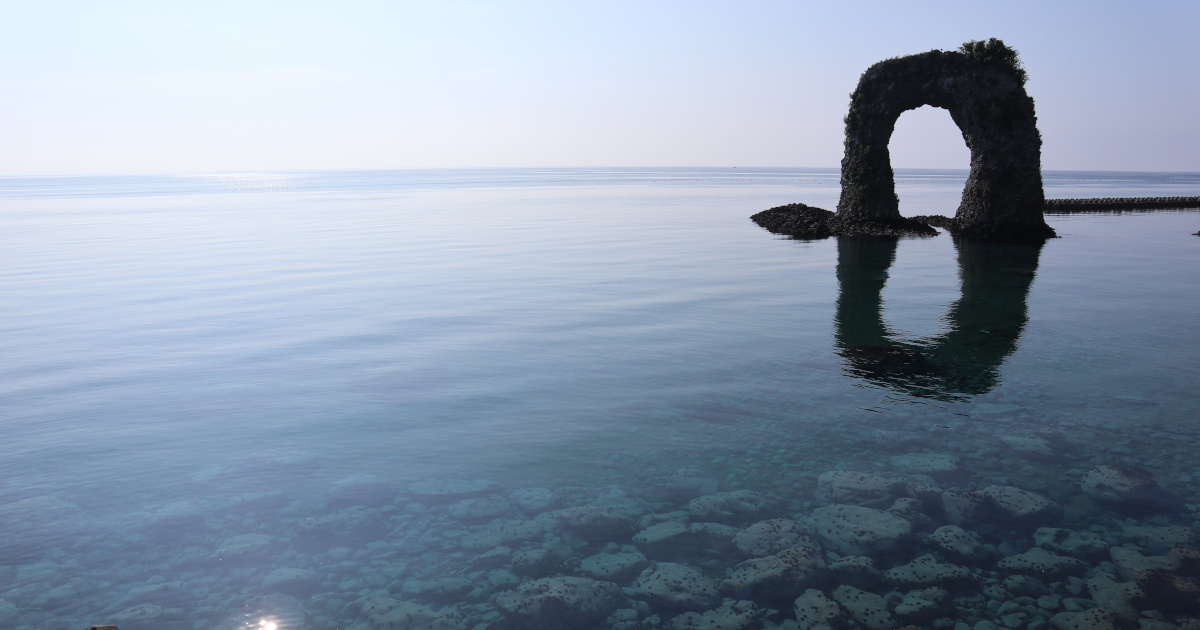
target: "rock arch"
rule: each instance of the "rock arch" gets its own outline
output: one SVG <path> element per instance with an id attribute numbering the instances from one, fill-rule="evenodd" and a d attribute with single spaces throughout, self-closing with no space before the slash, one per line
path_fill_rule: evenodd
<path id="1" fill-rule="evenodd" d="M 970 172 L 955 219 L 947 227 L 963 235 L 990 238 L 1044 239 L 1055 235 L 1042 216 L 1045 202 L 1040 169 L 1041 138 L 1037 128 L 1033 101 L 1024 90 L 1025 75 L 1014 51 L 995 38 L 985 42 L 968 42 L 958 51 L 934 51 L 882 61 L 866 69 L 851 97 L 850 109 L 845 121 L 845 150 L 841 171 L 841 194 L 836 213 L 830 222 L 836 233 L 853 233 L 855 225 L 894 226 L 900 233 L 912 228 L 914 222 L 900 217 L 888 145 L 897 119 L 903 112 L 926 105 L 947 109 L 961 131 L 971 154 Z"/>

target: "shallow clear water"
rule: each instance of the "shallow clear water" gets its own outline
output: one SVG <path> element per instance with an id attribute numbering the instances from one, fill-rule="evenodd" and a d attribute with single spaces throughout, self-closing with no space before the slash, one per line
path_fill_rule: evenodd
<path id="1" fill-rule="evenodd" d="M 704 522 L 696 513 L 666 517 L 700 494 L 740 490 L 774 494 L 776 505 L 729 523 L 741 529 L 768 516 L 811 518 L 820 474 L 847 469 L 924 483 L 955 494 L 998 484 L 1039 493 L 1066 507 L 1057 520 L 978 530 L 994 556 L 971 564 L 975 581 L 949 589 L 960 602 L 918 622 L 1000 618 L 970 597 L 1007 576 L 994 560 L 1029 549 L 1037 525 L 1093 530 L 1111 546 L 1151 552 L 1121 520 L 1191 527 L 1199 482 L 1196 383 L 1200 381 L 1200 242 L 1197 212 L 1050 216 L 1060 236 L 1037 249 L 955 242 L 947 233 L 931 239 L 801 242 L 774 237 L 747 220 L 755 211 L 795 201 L 832 209 L 839 193 L 836 169 L 582 169 L 261 174 L 168 177 L 0 178 L 0 627 L 41 628 L 119 621 L 121 629 L 233 627 L 275 614 L 281 627 L 387 627 L 362 607 L 383 595 L 424 604 L 465 627 L 519 623 L 496 608 L 496 596 L 517 586 L 507 580 L 582 573 L 578 563 L 661 518 Z M 1193 195 L 1200 191 L 1197 174 L 1046 173 L 1046 197 Z M 497 516 L 540 524 L 537 534 L 505 541 L 514 552 L 565 544 L 558 565 L 523 572 L 510 562 L 483 569 L 471 559 L 487 550 L 460 542 Z M 1170 510 L 1097 502 L 1079 489 L 1087 470 L 1102 464 L 1144 467 L 1173 495 Z M 904 214 L 954 213 L 965 171 L 900 171 L 896 182 Z M 636 528 L 607 538 L 573 531 L 553 510 L 618 504 Z M 695 566 L 716 584 L 746 556 L 696 545 L 670 560 Z M 651 600 L 632 620 L 601 615 L 588 623 L 668 624 L 681 610 Z M 409 484 L 445 479 L 494 481 L 487 489 L 435 497 Z M 918 452 L 956 456 L 954 470 L 917 472 L 897 457 Z M 882 571 L 930 550 L 907 543 L 874 558 Z M 758 599 L 764 624 L 793 624 L 791 606 Z M 1108 558 L 1092 557 L 1084 580 L 1120 572 Z M 1046 590 L 1094 606 L 1094 599 L 1047 577 Z M 349 508 L 369 524 L 312 524 Z M 471 582 L 446 595 L 421 585 L 459 576 Z M 515 500 L 525 487 L 548 489 L 544 505 Z M 494 500 L 494 510 L 468 515 L 471 497 Z M 680 490 L 680 471 L 703 482 L 701 490 Z M 312 571 L 290 582 L 272 574 L 280 568 Z M 947 521 L 940 511 L 911 538 Z"/>

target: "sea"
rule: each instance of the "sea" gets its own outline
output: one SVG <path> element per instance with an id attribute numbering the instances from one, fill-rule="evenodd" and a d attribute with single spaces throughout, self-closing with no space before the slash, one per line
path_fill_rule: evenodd
<path id="1" fill-rule="evenodd" d="M 27 630 L 114 624 L 122 630 L 543 629 L 1057 628 L 1086 627 L 1197 628 L 1200 562 L 1200 210 L 1047 215 L 1059 237 L 1033 246 L 935 238 L 798 240 L 768 233 L 748 216 L 793 201 L 833 210 L 839 194 L 838 169 L 730 168 L 515 169 L 220 173 L 188 176 L 0 177 L 0 627 Z M 1200 174 L 1047 171 L 1047 198 L 1200 195 Z M 901 213 L 954 215 L 966 170 L 896 170 Z"/>

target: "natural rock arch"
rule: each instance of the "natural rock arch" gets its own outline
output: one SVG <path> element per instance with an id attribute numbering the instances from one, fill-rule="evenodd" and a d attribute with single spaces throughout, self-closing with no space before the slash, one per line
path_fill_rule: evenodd
<path id="1" fill-rule="evenodd" d="M 841 171 L 841 196 L 831 224 L 849 226 L 861 224 L 895 225 L 901 232 L 910 221 L 900 216 L 888 146 L 896 121 L 903 112 L 927 105 L 947 109 L 960 130 L 971 153 L 970 172 L 958 211 L 950 227 L 959 234 L 992 238 L 1047 238 L 1055 234 L 1043 219 L 1044 198 L 1040 166 L 1041 137 L 1037 129 L 1033 101 L 1024 90 L 1025 75 L 1014 51 L 995 38 L 985 42 L 967 42 L 960 51 L 934 51 L 878 62 L 866 70 L 851 97 L 850 109 L 845 121 L 845 150 Z"/>
<path id="2" fill-rule="evenodd" d="M 1027 77 L 1015 51 L 996 39 L 967 42 L 957 51 L 934 51 L 882 61 L 866 69 L 851 97 L 851 107 L 845 119 L 845 150 L 841 171 L 841 193 L 836 213 L 799 203 L 772 208 L 753 215 L 752 220 L 772 232 L 805 239 L 860 235 L 880 236 L 935 235 L 934 226 L 946 228 L 958 235 L 1000 240 L 1042 240 L 1056 236 L 1042 216 L 1045 205 L 1040 162 L 1041 139 L 1036 124 L 1033 102 L 1023 88 Z M 956 217 L 924 216 L 905 218 L 900 216 L 888 146 L 897 120 L 903 112 L 926 105 L 947 109 L 961 132 L 971 154 L 970 172 Z"/>

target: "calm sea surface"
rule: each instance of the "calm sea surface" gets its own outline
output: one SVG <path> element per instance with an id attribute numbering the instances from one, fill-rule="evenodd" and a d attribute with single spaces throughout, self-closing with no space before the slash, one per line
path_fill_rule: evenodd
<path id="1" fill-rule="evenodd" d="M 0 628 L 69 628 L 104 622 L 138 628 L 284 628 L 552 627 L 506 608 L 506 593 L 534 580 L 565 575 L 618 583 L 628 598 L 571 621 L 581 627 L 668 627 L 681 612 L 717 609 L 723 597 L 754 601 L 758 626 L 796 624 L 789 602 L 720 586 L 749 553 L 706 539 L 666 551 L 633 536 L 660 522 L 718 522 L 740 530 L 775 516 L 806 522 L 830 497 L 818 493 L 818 476 L 839 469 L 888 479 L 887 501 L 919 497 L 926 515 L 906 514 L 913 542 L 857 553 L 819 536 L 824 560 L 871 555 L 880 572 L 930 552 L 925 536 L 950 522 L 972 531 L 991 554 L 956 562 L 974 571 L 936 614 L 908 618 L 888 600 L 898 625 L 1002 619 L 988 600 L 1024 607 L 1022 625 L 1099 605 L 1088 587 L 1071 592 L 1071 580 L 1131 580 L 1112 547 L 1158 557 L 1167 551 L 1128 532 L 1132 526 L 1192 528 L 1200 500 L 1200 237 L 1197 211 L 1046 217 L 1061 237 L 1036 248 L 956 242 L 946 233 L 930 239 L 794 241 L 771 235 L 747 219 L 752 212 L 796 201 L 833 209 L 839 192 L 836 169 L 580 169 L 231 174 L 172 177 L 0 178 Z M 1093 533 L 1104 549 L 1073 553 L 1087 568 L 1038 578 L 1043 592 L 1076 604 L 1023 604 L 1018 589 L 978 595 L 1012 576 L 996 562 L 1033 548 L 1043 525 Z M 1200 174 L 1047 172 L 1046 197 L 1200 195 Z M 592 572 L 585 560 L 606 553 L 641 554 L 700 572 L 721 595 L 698 604 L 664 603 L 642 576 Z M 997 485 L 1031 491 L 1063 508 L 1036 522 L 1015 514 L 1006 528 L 946 515 L 929 493 L 960 494 Z M 903 214 L 954 214 L 966 171 L 899 171 L 897 185 Z M 1151 474 L 1171 505 L 1149 506 L 1081 491 L 1089 470 L 1104 464 Z M 760 493 L 741 516 L 706 516 L 693 499 L 739 490 Z M 602 507 L 622 511 L 609 527 L 581 526 L 562 510 Z M 426 623 L 389 621 L 376 609 L 390 597 Z M 891 581 L 858 586 L 894 600 L 916 587 Z M 1175 625 L 1195 609 L 1136 604 Z M 841 575 L 831 569 L 808 585 L 832 596 Z M 529 569 L 516 555 L 549 549 L 555 560 Z M 927 494 L 899 488 L 921 482 Z"/>

